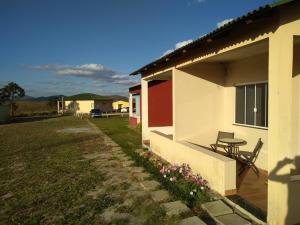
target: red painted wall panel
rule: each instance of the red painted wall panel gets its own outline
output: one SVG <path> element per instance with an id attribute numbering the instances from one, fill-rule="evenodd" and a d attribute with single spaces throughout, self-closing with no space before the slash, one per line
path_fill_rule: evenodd
<path id="1" fill-rule="evenodd" d="M 129 117 L 129 125 L 133 127 L 136 127 L 138 123 L 137 120 L 137 118 L 133 117 Z"/>
<path id="2" fill-rule="evenodd" d="M 172 80 L 157 80 L 153 81 L 148 82 L 148 125 L 149 127 L 153 127 L 172 126 Z"/>

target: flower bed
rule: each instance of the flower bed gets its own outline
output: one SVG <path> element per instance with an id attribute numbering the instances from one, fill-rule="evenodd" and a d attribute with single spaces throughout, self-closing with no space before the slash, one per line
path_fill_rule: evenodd
<path id="1" fill-rule="evenodd" d="M 185 201 L 190 206 L 194 206 L 196 202 L 204 202 L 209 200 L 208 193 L 209 187 L 208 182 L 204 179 L 198 174 L 193 174 L 188 164 L 176 165 L 177 164 L 171 165 L 163 160 L 156 155 L 149 151 L 146 151 L 139 154 L 143 159 L 143 164 L 149 164 L 145 167 L 151 167 L 152 173 L 155 171 L 156 178 L 161 182 L 163 186 L 174 194 L 178 198 Z"/>

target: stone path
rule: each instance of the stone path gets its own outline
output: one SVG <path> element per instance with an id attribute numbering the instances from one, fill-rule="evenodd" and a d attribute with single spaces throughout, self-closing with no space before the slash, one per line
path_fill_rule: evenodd
<path id="1" fill-rule="evenodd" d="M 98 133 L 103 140 L 103 145 L 100 149 L 95 147 L 95 151 L 85 154 L 83 160 L 88 160 L 99 170 L 104 173 L 106 178 L 104 182 L 98 185 L 91 191 L 87 193 L 87 196 L 99 201 L 106 196 L 111 202 L 101 214 L 100 219 L 101 224 L 130 224 L 134 225 L 151 224 L 157 224 L 201 225 L 205 224 L 199 217 L 195 216 L 191 210 L 184 204 L 180 201 L 172 201 L 172 198 L 167 191 L 162 189 L 160 183 L 152 179 L 150 174 L 143 170 L 144 168 L 135 166 L 134 161 L 123 152 L 121 147 L 89 121 L 88 122 L 91 128 L 92 132 Z M 235 209 L 229 206 L 219 197 L 213 197 L 214 201 L 202 204 L 202 208 L 206 211 L 215 222 L 215 224 L 226 225 L 248 225 L 252 224 L 250 219 L 242 215 Z M 138 149 L 135 151 L 138 153 L 144 150 Z M 161 223 L 157 223 L 157 221 L 164 221 Z"/>
<path id="2" fill-rule="evenodd" d="M 85 154 L 83 160 L 87 160 L 105 175 L 105 181 L 98 185 L 92 190 L 87 193 L 87 196 L 97 200 L 108 196 L 111 203 L 99 216 L 101 224 L 132 224 L 136 225 L 149 224 L 157 224 L 156 220 L 164 221 L 160 224 L 173 224 L 190 225 L 188 224 L 200 225 L 205 224 L 199 218 L 192 215 L 191 211 L 186 205 L 179 201 L 171 201 L 172 199 L 166 190 L 161 189 L 160 183 L 152 179 L 150 174 L 143 170 L 144 168 L 135 166 L 134 163 L 111 138 L 107 136 L 93 124 L 88 121 L 89 125 L 103 138 L 103 146 L 100 148 L 95 148 L 95 152 Z"/>

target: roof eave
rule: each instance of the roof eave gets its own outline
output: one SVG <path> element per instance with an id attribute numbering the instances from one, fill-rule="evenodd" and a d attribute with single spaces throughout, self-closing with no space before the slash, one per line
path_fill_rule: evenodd
<path id="1" fill-rule="evenodd" d="M 266 5 L 249 12 L 246 14 L 237 18 L 232 21 L 221 27 L 216 29 L 200 38 L 199 38 L 192 42 L 156 60 L 140 68 L 129 74 L 131 76 L 141 74 L 149 69 L 154 67 L 159 64 L 164 63 L 168 63 L 172 57 L 181 55 L 183 52 L 195 47 L 206 42 L 208 41 L 206 40 L 212 39 L 219 35 L 223 34 L 227 31 L 234 28 L 235 26 L 236 25 L 244 21 L 246 21 L 250 19 L 254 19 L 255 17 L 269 12 L 273 9 L 291 2 L 296 1 L 294 0 L 283 0 L 276 3 Z"/>

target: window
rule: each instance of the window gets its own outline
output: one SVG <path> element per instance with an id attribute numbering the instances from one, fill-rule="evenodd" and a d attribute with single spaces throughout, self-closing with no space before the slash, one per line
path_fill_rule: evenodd
<path id="1" fill-rule="evenodd" d="M 132 113 L 136 116 L 140 116 L 140 95 L 133 95 L 132 98 Z"/>
<path id="2" fill-rule="evenodd" d="M 259 83 L 255 84 L 240 85 L 236 86 L 236 94 L 235 119 L 235 123 L 240 124 L 263 127 L 268 127 L 268 83 Z"/>
<path id="3" fill-rule="evenodd" d="M 136 113 L 136 99 L 134 98 L 132 98 L 132 112 L 135 113 Z"/>

